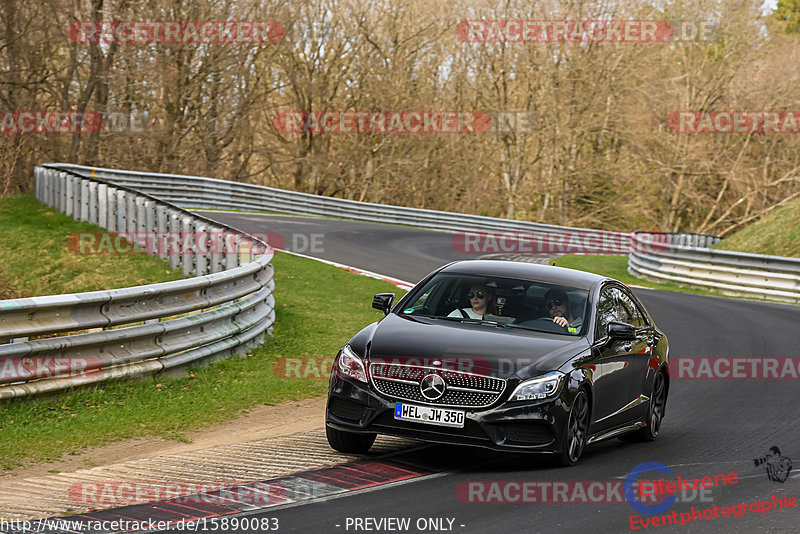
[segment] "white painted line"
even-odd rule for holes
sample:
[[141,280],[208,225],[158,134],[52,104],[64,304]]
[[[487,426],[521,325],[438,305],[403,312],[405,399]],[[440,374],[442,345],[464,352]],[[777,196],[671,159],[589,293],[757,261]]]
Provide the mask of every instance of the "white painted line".
[[274,249],[280,252],[317,261],[353,272],[360,275],[366,276],[391,283],[402,289],[407,291],[413,288],[414,284],[409,282],[370,271],[327,260],[290,251],[278,249]]

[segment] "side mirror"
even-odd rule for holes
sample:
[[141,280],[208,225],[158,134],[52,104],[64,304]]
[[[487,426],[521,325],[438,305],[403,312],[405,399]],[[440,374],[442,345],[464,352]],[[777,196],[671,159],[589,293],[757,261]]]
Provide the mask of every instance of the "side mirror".
[[378,310],[383,311],[387,316],[393,305],[395,297],[395,293],[383,293],[381,294],[376,294],[373,299],[372,303],[372,307]]
[[613,321],[608,324],[607,331],[609,339],[624,340],[635,340],[636,336],[635,327],[631,324]]

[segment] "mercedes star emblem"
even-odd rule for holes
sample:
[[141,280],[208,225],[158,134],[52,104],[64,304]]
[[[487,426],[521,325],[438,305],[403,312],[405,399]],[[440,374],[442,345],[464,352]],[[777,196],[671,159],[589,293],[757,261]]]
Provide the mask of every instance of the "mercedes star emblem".
[[441,376],[434,374],[430,374],[425,376],[420,383],[420,391],[425,398],[429,400],[436,400],[440,398],[444,395],[446,387],[445,381]]

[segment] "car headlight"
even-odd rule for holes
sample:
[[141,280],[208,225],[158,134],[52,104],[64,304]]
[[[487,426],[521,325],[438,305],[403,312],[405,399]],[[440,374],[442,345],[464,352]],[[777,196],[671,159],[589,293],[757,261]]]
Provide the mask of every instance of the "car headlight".
[[360,381],[367,382],[365,367],[361,358],[353,351],[349,345],[345,345],[342,350],[338,359],[338,367],[340,372],[346,377],[352,378]]
[[519,384],[510,397],[510,401],[536,400],[548,398],[556,395],[560,390],[563,379],[566,375],[558,371],[554,371],[532,379],[526,380]]

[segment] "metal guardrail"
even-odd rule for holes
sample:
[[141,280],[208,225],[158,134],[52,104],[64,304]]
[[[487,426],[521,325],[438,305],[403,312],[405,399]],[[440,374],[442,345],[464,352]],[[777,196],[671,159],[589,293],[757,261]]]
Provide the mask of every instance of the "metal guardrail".
[[363,221],[405,225],[429,229],[455,232],[470,231],[482,232],[493,231],[524,232],[528,234],[552,237],[559,234],[570,237],[577,233],[588,234],[601,241],[604,236],[617,243],[628,237],[626,233],[544,224],[482,216],[357,201],[309,194],[256,185],[203,177],[168,174],[161,174],[91,167],[68,164],[52,164],[47,167],[70,170],[102,178],[112,183],[131,187],[190,209],[220,209],[271,212],[315,216],[337,217]]
[[720,292],[727,295],[751,297],[800,303],[800,258],[793,258],[745,253],[708,248],[716,242],[703,241],[705,248],[701,248],[673,243],[665,247],[653,247],[640,235],[634,235],[635,245],[629,257],[628,273],[638,277],[661,282],[672,282]]
[[[681,246],[693,248],[710,248],[722,240],[720,237],[704,234],[682,233],[670,233],[658,235],[668,235],[670,246]],[[639,237],[642,238],[648,233],[638,233]]]
[[[681,233],[673,234],[624,233],[542,224],[530,222],[361,202],[313,195],[255,185],[201,177],[136,172],[58,164],[58,168],[70,169],[104,178],[116,184],[127,185],[190,208],[263,211],[319,216],[332,216],[364,221],[401,224],[430,229],[450,231],[499,232],[518,232],[541,237],[550,243],[567,242],[576,235],[625,244],[625,251],[630,251],[628,271],[633,275],[657,281],[667,281],[714,290],[734,296],[746,296],[798,302],[797,277],[800,273],[800,260],[723,251],[709,248],[721,239],[714,236]],[[566,252],[576,252],[567,248]]]
[[[61,169],[37,167],[35,171],[36,196],[41,201],[69,215],[116,232],[141,233],[179,232],[185,235],[203,236],[205,232],[226,232],[236,236],[227,249],[199,252],[193,247],[171,255],[159,254],[169,259],[171,266],[195,278],[121,289],[0,301],[0,338],[11,339],[10,343],[0,344],[0,399],[43,393],[115,378],[172,370],[241,354],[263,342],[265,333],[271,335],[274,318],[272,251],[262,242],[247,233],[188,212],[170,203],[126,187]],[[35,340],[27,338],[92,329],[100,330]],[[268,252],[255,258],[257,245]]]

